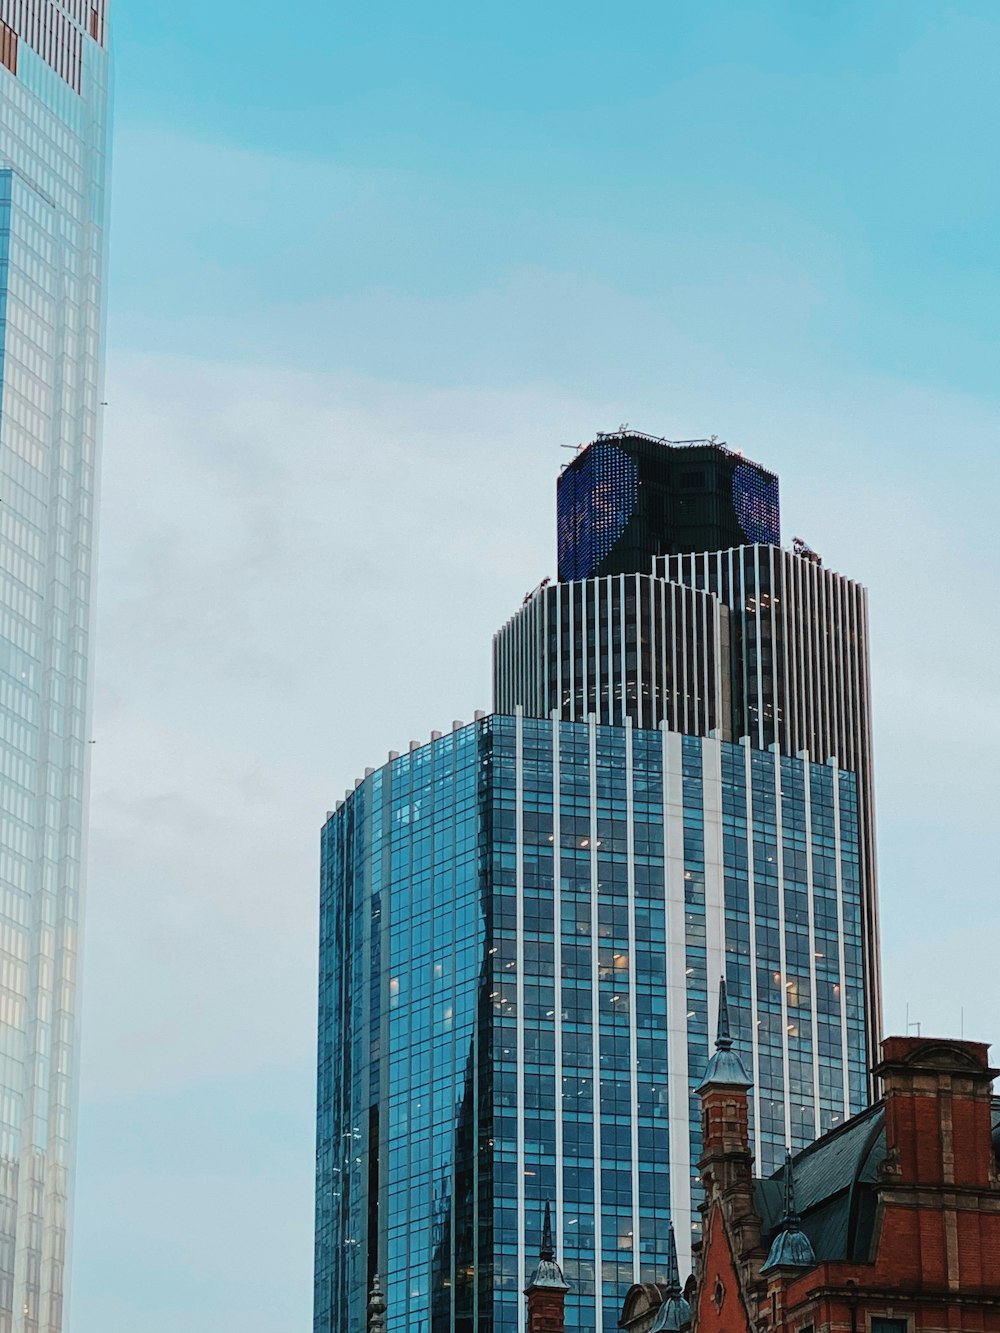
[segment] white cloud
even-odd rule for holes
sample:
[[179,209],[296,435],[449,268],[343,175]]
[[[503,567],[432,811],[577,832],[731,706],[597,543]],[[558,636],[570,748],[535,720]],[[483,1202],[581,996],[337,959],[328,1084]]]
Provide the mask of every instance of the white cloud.
[[[104,512],[91,884],[85,1089],[88,1098],[260,1068],[312,1050],[318,828],[324,813],[366,764],[489,702],[489,637],[553,563],[553,486],[563,444],[611,421],[608,405],[545,391],[450,391],[177,359],[119,358],[111,391]],[[876,384],[869,393],[871,430],[838,447],[829,418],[792,401],[767,442],[753,413],[744,446],[786,474],[785,509],[837,566],[872,585],[882,835],[883,917],[887,934],[928,931],[997,882],[979,834],[997,804],[992,762],[1000,732],[993,664],[1000,649],[1000,623],[993,600],[992,495],[951,462],[943,473],[904,467],[908,450],[924,459],[945,418],[953,434],[980,430],[976,403],[914,400],[906,389]],[[901,426],[908,444],[874,450],[889,417]],[[946,847],[954,865],[945,905],[935,855]],[[813,421],[806,466],[800,457],[805,420]]]
[[[194,1198],[227,1234],[226,1273],[205,1309],[221,1309],[243,1280],[240,1256],[269,1249],[268,1225],[236,1185],[199,1164],[175,1196],[159,1188],[164,1147],[153,1107],[171,1096],[198,1107],[206,1135],[227,1133],[237,1145],[260,1103],[254,1079],[279,1089],[290,1120],[272,1131],[273,1144],[293,1144],[291,1244],[307,1245],[319,829],[325,812],[367,763],[489,703],[490,636],[554,563],[554,478],[568,445],[622,419],[620,403],[545,387],[450,391],[375,380],[171,358],[119,356],[113,366],[106,456],[83,1067],[86,1105],[77,1197],[81,1263],[143,1234],[194,1292],[203,1278],[178,1230]],[[801,531],[838,567],[872,586],[887,998],[891,1026],[900,1030],[906,1000],[927,1031],[964,1005],[966,1031],[996,1037],[984,931],[963,932],[955,922],[985,919],[998,891],[995,850],[998,613],[993,593],[996,459],[938,455],[941,438],[982,438],[989,404],[914,396],[903,385],[855,385],[866,404],[846,426],[834,406],[733,377],[726,382],[725,419],[745,424],[736,443],[782,473],[787,532]],[[718,408],[710,383],[678,366],[660,395],[636,394],[632,423],[684,435]],[[113,1200],[104,1185],[110,1155],[97,1127],[130,1109],[149,1120],[147,1139],[117,1171]],[[76,1327],[118,1330],[135,1324],[133,1309],[107,1307],[97,1284],[81,1282]],[[285,1251],[268,1291],[289,1282],[288,1325],[308,1319],[308,1279]]]
[[543,573],[550,572],[553,471],[564,458],[554,446],[588,411],[536,394],[452,394],[176,361],[119,361],[107,447],[94,780],[84,1092],[89,1099],[231,1075],[310,1056],[313,1047],[319,828],[325,812],[367,763],[489,703],[490,636]]

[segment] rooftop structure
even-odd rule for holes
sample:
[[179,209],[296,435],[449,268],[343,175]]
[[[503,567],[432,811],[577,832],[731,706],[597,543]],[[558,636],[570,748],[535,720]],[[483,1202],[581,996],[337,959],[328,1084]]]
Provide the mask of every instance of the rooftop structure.
[[716,440],[670,441],[622,427],[618,432],[598,434],[562,471],[557,486],[558,571],[560,581],[567,582],[611,574],[648,573],[655,557],[722,550],[743,545],[781,543],[778,476]]

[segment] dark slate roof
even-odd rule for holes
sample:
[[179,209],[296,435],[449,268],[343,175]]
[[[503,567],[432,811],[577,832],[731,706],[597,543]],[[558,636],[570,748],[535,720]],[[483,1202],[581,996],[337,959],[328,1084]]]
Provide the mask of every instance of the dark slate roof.
[[[793,1158],[796,1209],[818,1261],[843,1260],[869,1261],[872,1257],[878,1172],[886,1156],[886,1144],[883,1103],[878,1103],[817,1140]],[[784,1167],[768,1179],[755,1182],[755,1205],[763,1222],[763,1241],[769,1245],[779,1231],[784,1208]],[[993,1148],[1000,1163],[1000,1099],[993,1099]]]

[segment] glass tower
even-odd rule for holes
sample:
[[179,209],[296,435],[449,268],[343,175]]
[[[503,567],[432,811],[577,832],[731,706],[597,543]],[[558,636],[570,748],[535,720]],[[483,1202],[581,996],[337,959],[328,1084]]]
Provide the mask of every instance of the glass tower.
[[86,819],[91,614],[102,351],[108,95],[107,12],[105,0],[0,0],[0,1333],[55,1333],[63,1327],[75,1110],[78,961]]
[[[669,1222],[673,1221],[683,1266],[698,1235],[699,1084],[708,1058],[720,976],[727,976],[735,1035],[753,1074],[753,1144],[762,1171],[865,1105],[870,1024],[863,781],[847,713],[867,714],[867,676],[846,659],[864,656],[858,585],[836,582],[838,614],[854,633],[830,639],[840,624],[790,614],[779,636],[760,608],[794,606],[795,554],[764,544],[717,554],[706,564],[591,577],[542,587],[495,638],[495,713],[397,756],[358,783],[329,817],[323,835],[315,1333],[343,1333],[363,1326],[365,1300],[377,1271],[387,1295],[389,1333],[521,1333],[526,1285],[547,1201],[554,1207],[561,1264],[568,1280],[567,1329],[610,1333],[632,1282],[665,1279]],[[815,689],[797,710],[785,696],[800,689],[785,660],[809,660],[810,682],[826,679],[824,651],[841,667],[839,693]]]

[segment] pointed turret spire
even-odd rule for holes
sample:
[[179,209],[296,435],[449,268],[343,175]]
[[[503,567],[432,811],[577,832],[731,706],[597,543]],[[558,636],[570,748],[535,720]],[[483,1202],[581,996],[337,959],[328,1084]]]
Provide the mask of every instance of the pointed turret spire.
[[554,1231],[552,1222],[550,1202],[546,1202],[539,1255],[539,1262],[526,1287],[526,1294],[543,1289],[565,1292],[569,1290],[569,1286],[555,1257]]
[[782,1220],[783,1225],[788,1226],[799,1221],[795,1206],[793,1158],[789,1147],[786,1151],[784,1178],[784,1212]]
[[733,1049],[734,1042],[731,1034],[726,983],[724,975],[720,982],[718,1014],[715,1047],[715,1053],[709,1061],[699,1092],[712,1085],[721,1085],[746,1089],[753,1086],[740,1057]]
[[691,1311],[689,1303],[684,1299],[680,1281],[676,1242],[673,1224],[671,1222],[669,1231],[666,1294],[649,1333],[677,1333],[688,1326],[691,1320]]
[[547,1200],[545,1210],[541,1245],[540,1250],[540,1258],[545,1261],[551,1262],[555,1260],[555,1249],[551,1216],[551,1205]]
[[667,1284],[668,1290],[672,1293],[681,1291],[677,1250],[675,1233],[673,1223],[670,1222],[668,1242],[668,1277]]
[[781,1268],[803,1269],[813,1267],[817,1262],[811,1241],[802,1228],[795,1201],[793,1157],[789,1148],[786,1153],[783,1176],[784,1196],[784,1211],[765,1263],[760,1272],[766,1274]]
[[733,1044],[730,1027],[726,980],[724,975],[720,980],[719,1001],[717,1024],[717,1032],[715,1045],[717,1050],[730,1050]]

